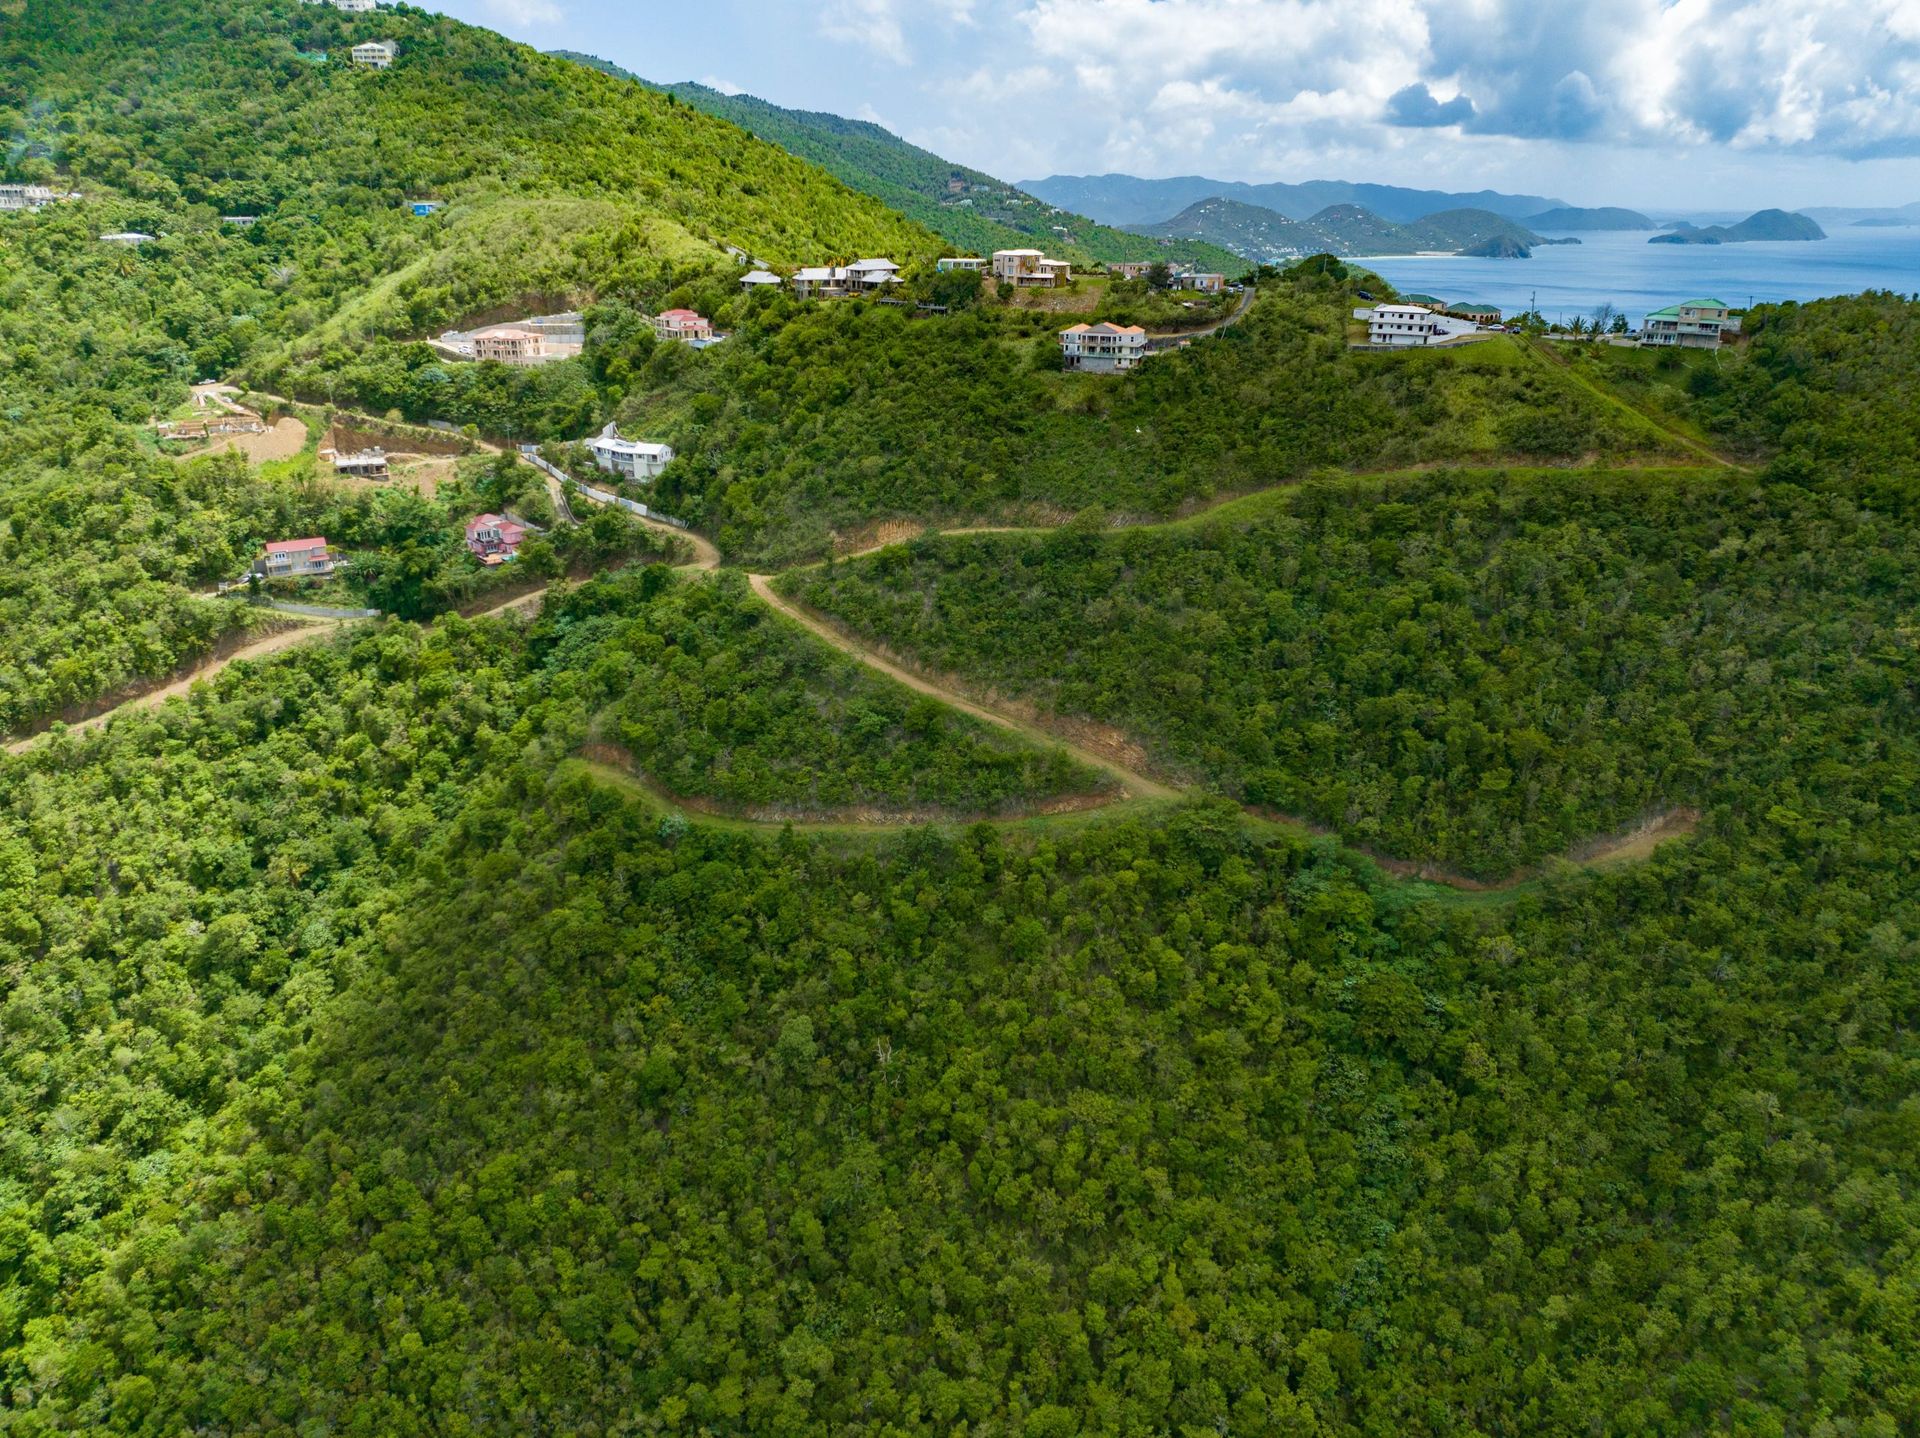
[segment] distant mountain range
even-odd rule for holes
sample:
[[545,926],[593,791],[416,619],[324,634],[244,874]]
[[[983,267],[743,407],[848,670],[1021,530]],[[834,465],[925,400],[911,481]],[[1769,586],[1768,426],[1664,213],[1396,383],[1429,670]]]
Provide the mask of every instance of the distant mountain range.
[[1806,207],[1798,212],[1824,226],[1854,226],[1870,223],[1874,226],[1890,226],[1920,225],[1920,201],[1896,207]]
[[827,170],[852,189],[878,199],[942,236],[960,252],[986,255],[996,249],[1034,247],[1082,262],[1174,260],[1215,272],[1233,269],[1239,262],[1231,253],[1201,242],[1165,243],[1110,227],[1026,193],[987,174],[954,163],[907,142],[878,125],[825,112],[790,110],[747,95],[730,95],[696,83],[656,84],[600,57],[560,49],[555,55],[671,95],[694,109],[714,115]]
[[1578,240],[1549,240],[1507,217],[1483,209],[1456,208],[1425,215],[1409,223],[1398,223],[1356,204],[1331,205],[1300,221],[1267,208],[1220,196],[1197,201],[1166,222],[1139,228],[1149,236],[1205,240],[1251,260],[1273,264],[1316,252],[1350,256],[1441,252],[1523,258],[1537,245],[1574,243]]
[[1139,229],[1167,221],[1202,199],[1222,197],[1272,210],[1292,220],[1308,220],[1333,205],[1357,205],[1386,220],[1404,224],[1444,210],[1474,209],[1518,220],[1544,211],[1567,208],[1565,201],[1536,195],[1513,195],[1490,190],[1462,193],[1340,181],[1253,184],[1191,176],[1148,180],[1121,173],[1096,176],[1057,176],[1020,183],[1022,190],[1110,225]]
[[1674,225],[1669,233],[1654,236],[1648,243],[1702,245],[1769,241],[1805,241],[1822,240],[1827,237],[1820,225],[1805,215],[1773,209],[1757,212],[1734,225],[1716,225],[1703,228],[1682,222]]
[[1646,231],[1659,228],[1651,218],[1635,210],[1613,207],[1584,208],[1562,207],[1525,217],[1524,223],[1535,230],[1555,231]]

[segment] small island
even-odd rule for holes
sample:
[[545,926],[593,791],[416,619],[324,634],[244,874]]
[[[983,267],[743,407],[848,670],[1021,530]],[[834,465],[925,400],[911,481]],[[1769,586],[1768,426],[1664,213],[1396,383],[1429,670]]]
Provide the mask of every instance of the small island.
[[1758,211],[1736,225],[1699,227],[1683,222],[1676,223],[1668,233],[1653,236],[1648,242],[1652,244],[1714,245],[1731,243],[1823,240],[1827,237],[1823,229],[1809,217],[1776,209]]

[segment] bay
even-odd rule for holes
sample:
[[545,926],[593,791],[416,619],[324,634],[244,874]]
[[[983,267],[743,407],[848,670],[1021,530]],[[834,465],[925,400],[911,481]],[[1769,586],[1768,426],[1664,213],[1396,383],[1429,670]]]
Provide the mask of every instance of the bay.
[[1433,295],[1449,303],[1496,304],[1507,316],[1525,311],[1536,292],[1540,311],[1550,322],[1588,316],[1604,302],[1624,311],[1636,327],[1648,311],[1693,298],[1718,298],[1739,309],[1754,303],[1807,300],[1885,288],[1907,295],[1920,292],[1920,228],[1846,228],[1833,231],[1825,241],[1761,242],[1713,246],[1648,244],[1651,232],[1582,232],[1579,245],[1540,247],[1526,260],[1435,256],[1361,257],[1352,261],[1376,272],[1401,291]]

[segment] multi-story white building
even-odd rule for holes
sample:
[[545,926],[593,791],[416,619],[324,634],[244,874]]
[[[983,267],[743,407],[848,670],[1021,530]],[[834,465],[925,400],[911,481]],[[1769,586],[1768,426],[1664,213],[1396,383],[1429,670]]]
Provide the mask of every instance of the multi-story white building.
[[350,53],[353,64],[384,70],[392,65],[397,56],[397,45],[388,41],[369,41],[354,45]]
[[674,451],[666,444],[624,439],[619,435],[616,424],[609,423],[597,437],[587,442],[586,447],[602,470],[638,481],[649,481],[657,477],[673,459]]
[[1368,323],[1368,344],[1386,347],[1415,347],[1436,343],[1457,335],[1473,333],[1478,327],[1474,321],[1438,313],[1420,304],[1394,303],[1353,310],[1353,317]]
[[1066,261],[1050,259],[1041,251],[1034,249],[997,250],[992,257],[992,272],[1000,282],[1012,284],[1017,288],[1048,287],[1071,280],[1071,264]]
[[0,211],[15,211],[41,208],[61,197],[47,187],[21,183],[0,183]]
[[888,258],[874,258],[856,261],[845,268],[845,283],[850,293],[871,293],[880,291],[899,282],[899,266]]
[[1650,312],[1644,319],[1640,336],[1641,345],[1661,347],[1717,348],[1725,337],[1739,332],[1740,321],[1723,301],[1715,299],[1697,299]]
[[1129,370],[1137,366],[1146,355],[1146,331],[1140,326],[1124,326],[1103,322],[1092,325],[1081,323],[1060,332],[1059,340],[1067,368],[1102,373]]

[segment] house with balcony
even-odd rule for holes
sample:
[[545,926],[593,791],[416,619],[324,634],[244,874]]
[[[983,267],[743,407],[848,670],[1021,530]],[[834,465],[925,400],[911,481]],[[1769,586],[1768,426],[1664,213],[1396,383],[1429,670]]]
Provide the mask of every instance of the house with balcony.
[[1071,280],[1071,265],[1068,261],[1050,259],[1038,249],[1013,249],[997,251],[993,254],[991,264],[992,273],[999,282],[1019,288],[1049,288]]
[[647,482],[657,477],[674,458],[674,449],[663,443],[629,440],[619,435],[616,424],[610,422],[595,439],[588,440],[585,446],[600,469],[634,481]]
[[509,562],[516,557],[518,548],[527,536],[528,527],[498,514],[488,513],[474,517],[465,526],[465,542],[469,551],[482,564],[491,567]]
[[953,271],[968,271],[978,273],[985,271],[989,263],[987,259],[979,257],[948,256],[936,260],[936,271],[943,273]]
[[353,46],[350,53],[352,61],[355,65],[382,70],[390,67],[397,57],[397,44],[389,41],[367,41]]
[[1145,328],[1102,322],[1097,324],[1080,323],[1060,332],[1059,339],[1066,368],[1097,373],[1119,372],[1134,369],[1147,356]]
[[261,557],[255,561],[251,572],[265,580],[283,579],[323,578],[331,575],[338,566],[323,536],[266,543]]
[[696,344],[711,341],[714,337],[713,327],[708,319],[689,309],[678,308],[665,311],[654,317],[653,324],[656,338],[661,341],[673,341]]
[[72,197],[58,195],[48,187],[22,183],[0,183],[0,212],[30,210],[36,210],[59,199]]
[[545,337],[533,329],[519,326],[499,326],[475,332],[471,337],[473,359],[481,361],[490,360],[509,365],[530,365],[539,363],[547,358]]
[[1740,331],[1740,320],[1722,300],[1708,298],[1692,300],[1654,311],[1645,317],[1640,334],[1640,342],[1643,346],[1717,349],[1725,338]]
[[844,269],[830,266],[801,268],[793,275],[792,286],[796,297],[803,299],[844,297],[848,292],[846,285],[846,273]]
[[850,293],[876,293],[900,282],[899,266],[888,258],[875,258],[856,261],[846,267],[846,284]]

